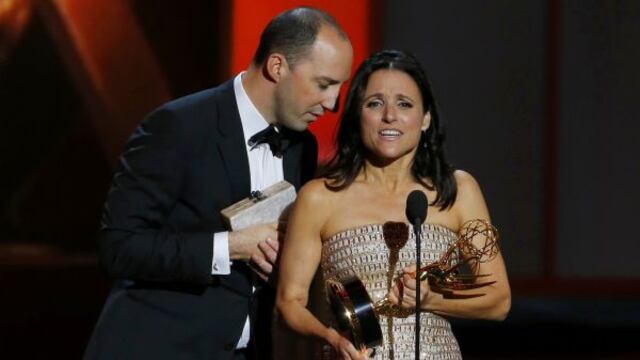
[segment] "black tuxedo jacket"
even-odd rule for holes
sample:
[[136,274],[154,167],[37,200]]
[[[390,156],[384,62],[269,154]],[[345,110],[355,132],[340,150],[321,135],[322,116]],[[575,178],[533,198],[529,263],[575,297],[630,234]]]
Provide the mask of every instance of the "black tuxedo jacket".
[[[219,210],[248,196],[251,190],[248,160],[232,80],[219,86],[173,101],[157,109],[145,119],[131,137],[122,156],[105,203],[99,240],[100,261],[110,277],[116,279],[85,353],[87,359],[230,359],[241,334],[248,313],[252,315],[252,343],[259,359],[270,358],[270,335],[262,331],[269,328],[269,316],[261,317],[256,314],[270,314],[273,306],[273,289],[265,286],[252,293],[252,275],[243,261],[233,262],[230,275],[211,276],[213,233],[226,230]],[[318,146],[312,134],[306,131],[301,133],[286,133],[292,144],[284,151],[283,162],[285,179],[298,188],[314,174]]]

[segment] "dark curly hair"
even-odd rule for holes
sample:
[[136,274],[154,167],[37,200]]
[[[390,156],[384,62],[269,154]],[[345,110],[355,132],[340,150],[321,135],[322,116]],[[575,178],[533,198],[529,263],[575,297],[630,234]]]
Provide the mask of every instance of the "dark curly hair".
[[[437,108],[428,77],[415,56],[407,52],[392,50],[383,50],[366,59],[360,66],[351,82],[345,105],[345,109],[341,117],[336,139],[336,152],[321,175],[326,177],[325,186],[334,191],[339,191],[351,185],[364,165],[364,161],[367,151],[362,142],[360,131],[360,119],[364,94],[371,74],[378,70],[384,69],[401,71],[409,75],[416,83],[420,91],[425,113],[430,111],[431,121],[429,128],[422,133],[413,162],[411,172],[417,182],[431,190],[435,188],[437,195],[431,204],[444,209],[451,207],[455,201],[457,193],[457,187],[453,174],[454,168],[446,161],[443,148],[445,135],[441,125]],[[431,179],[431,184],[426,183],[425,179]]]

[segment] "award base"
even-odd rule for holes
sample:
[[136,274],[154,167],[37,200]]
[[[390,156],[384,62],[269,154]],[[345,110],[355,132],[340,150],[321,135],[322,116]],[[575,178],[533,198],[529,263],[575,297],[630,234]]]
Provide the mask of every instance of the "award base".
[[341,332],[349,334],[353,343],[356,348],[361,348],[364,344],[367,348],[371,348],[382,345],[383,340],[382,333],[375,307],[364,285],[358,277],[351,276],[340,280],[330,279],[326,281],[326,290],[332,311],[335,316],[338,323],[338,327]]

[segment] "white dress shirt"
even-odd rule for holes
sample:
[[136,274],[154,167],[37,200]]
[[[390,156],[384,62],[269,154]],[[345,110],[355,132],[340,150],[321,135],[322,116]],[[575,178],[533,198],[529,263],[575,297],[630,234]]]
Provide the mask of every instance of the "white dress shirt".
[[[234,78],[234,90],[243,131],[245,147],[248,157],[249,170],[251,179],[251,190],[262,190],[284,179],[282,159],[273,155],[268,144],[264,143],[251,148],[248,144],[249,137],[269,126],[269,124],[259,112],[246,93],[242,84],[243,71]],[[228,241],[228,232],[214,233],[213,240],[213,248],[212,275],[230,275],[230,265]],[[250,330],[249,317],[247,317],[242,335],[236,348],[246,348],[250,337]]]

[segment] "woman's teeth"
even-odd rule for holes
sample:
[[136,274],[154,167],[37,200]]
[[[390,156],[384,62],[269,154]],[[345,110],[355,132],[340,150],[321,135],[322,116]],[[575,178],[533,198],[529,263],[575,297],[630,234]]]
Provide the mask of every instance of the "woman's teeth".
[[396,130],[386,129],[388,130],[384,130],[380,131],[380,135],[384,137],[397,137],[401,135],[401,132],[397,130]]

